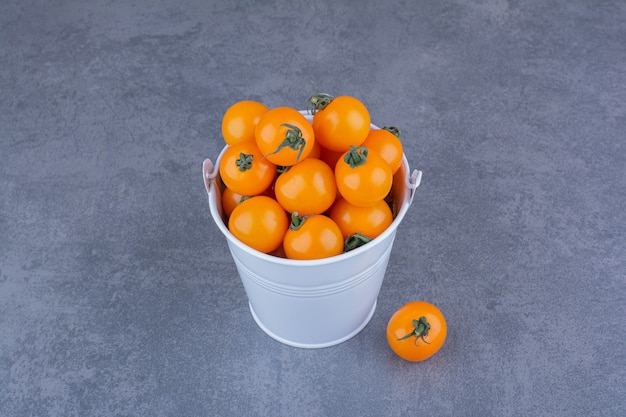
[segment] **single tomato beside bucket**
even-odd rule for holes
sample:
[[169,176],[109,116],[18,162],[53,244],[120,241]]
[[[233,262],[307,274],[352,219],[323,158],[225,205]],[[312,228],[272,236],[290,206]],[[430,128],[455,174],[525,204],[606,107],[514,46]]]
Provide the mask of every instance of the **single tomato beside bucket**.
[[388,323],[386,334],[389,345],[396,354],[407,361],[418,362],[428,359],[442,347],[447,335],[447,326],[445,318],[439,309],[433,304],[423,301],[414,301],[406,304],[394,313]]

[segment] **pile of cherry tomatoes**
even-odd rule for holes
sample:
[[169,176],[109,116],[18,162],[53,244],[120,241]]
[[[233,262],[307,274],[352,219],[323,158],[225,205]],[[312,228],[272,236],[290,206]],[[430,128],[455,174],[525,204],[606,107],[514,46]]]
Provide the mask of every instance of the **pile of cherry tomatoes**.
[[225,188],[222,193],[222,207],[227,218],[229,231],[243,243],[262,252],[291,259],[319,259],[335,256],[367,243],[381,234],[393,221],[390,196],[394,175],[402,165],[403,151],[398,128],[371,129],[369,110],[362,102],[351,96],[332,96],[318,93],[309,99],[310,122],[302,112],[290,107],[269,108],[258,101],[245,100],[237,102],[227,109],[222,119],[222,134],[227,146],[219,163],[219,173]]

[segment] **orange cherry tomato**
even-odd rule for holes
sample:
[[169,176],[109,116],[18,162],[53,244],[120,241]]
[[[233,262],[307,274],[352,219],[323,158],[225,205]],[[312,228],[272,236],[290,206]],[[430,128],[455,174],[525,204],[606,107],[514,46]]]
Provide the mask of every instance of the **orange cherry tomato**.
[[255,132],[255,138],[258,146],[265,158],[276,165],[283,166],[290,166],[307,158],[314,148],[315,138],[312,125],[300,112],[292,108],[286,107],[279,107],[270,110],[263,115],[257,125]]
[[264,158],[257,146],[255,141],[245,141],[229,146],[222,156],[219,168],[220,175],[226,187],[239,194],[249,196],[258,195],[268,188],[274,180],[276,176],[276,166]]
[[225,187],[221,194],[222,208],[226,217],[229,217],[234,209],[242,200],[244,196],[240,194],[235,192],[229,188]]
[[222,119],[222,134],[224,139],[227,144],[232,145],[236,143],[255,139],[255,129],[262,115],[270,109],[260,102],[249,100],[244,100],[235,103],[227,109]]
[[373,239],[377,237],[386,230],[393,221],[393,215],[391,209],[385,200],[380,200],[371,206],[365,207],[356,206],[350,203],[343,198],[339,198],[333,205],[328,215],[337,223],[343,234],[344,240],[352,235],[359,234],[368,238]]
[[[235,192],[229,188],[225,187],[221,194],[221,198],[223,211],[227,218],[229,217],[236,206],[243,201],[252,196],[246,196]],[[271,186],[264,191],[259,195],[264,195],[269,197],[274,198],[273,190]]]
[[416,362],[426,360],[436,353],[443,346],[447,333],[447,326],[445,318],[439,309],[433,304],[423,301],[414,301],[406,304],[393,314],[388,323],[386,332],[387,340],[391,348],[397,355],[406,360]]
[[254,196],[243,201],[233,209],[228,222],[228,227],[231,233],[238,239],[252,248],[265,253],[269,253],[275,251],[282,243],[285,233],[289,226],[289,219],[287,214],[277,201],[267,196]]
[[301,215],[320,214],[330,208],[336,198],[337,188],[333,171],[326,163],[318,159],[308,158],[292,166],[288,170],[277,177],[274,187],[276,199],[286,211],[290,213],[297,212]]
[[385,160],[390,166],[392,170],[392,174],[396,173],[402,164],[403,152],[403,147],[400,138],[400,131],[394,127],[384,127],[381,129],[377,129],[371,130],[362,145],[375,152]]
[[314,114],[312,124],[315,135],[321,146],[331,150],[345,152],[352,146],[361,145],[368,135],[370,128],[370,115],[365,105],[356,98],[349,96],[342,96],[334,97],[326,95],[315,95],[310,98],[309,102],[313,107]]
[[285,234],[283,244],[285,255],[290,259],[308,260],[325,258],[338,255],[343,252],[343,240],[341,232],[339,228],[331,218],[322,215],[299,216],[293,212],[291,225]]
[[351,147],[338,161],[335,167],[335,176],[338,190],[342,197],[353,205],[362,206],[364,207],[374,205],[380,200],[385,198],[391,189],[393,181],[393,177],[390,166],[375,152],[371,152],[366,147]]

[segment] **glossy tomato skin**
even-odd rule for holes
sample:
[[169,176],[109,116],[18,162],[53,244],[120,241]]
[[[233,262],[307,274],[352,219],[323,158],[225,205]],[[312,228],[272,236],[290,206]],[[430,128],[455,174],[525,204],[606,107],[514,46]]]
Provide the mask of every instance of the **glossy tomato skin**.
[[[264,157],[274,164],[281,166],[290,166],[307,158],[313,150],[315,146],[315,137],[312,125],[299,111],[289,107],[277,107],[266,112],[261,118],[255,129],[255,140]],[[290,132],[300,137],[300,143],[295,150],[288,146],[284,146],[286,140]]]
[[392,170],[392,174],[395,174],[399,169],[402,163],[403,153],[403,146],[399,138],[388,130],[382,129],[372,129],[369,133],[362,145],[375,152],[387,162]]
[[231,190],[231,189],[227,187],[222,191],[221,198],[222,208],[225,215],[229,217],[234,209],[242,200],[244,196]]
[[252,197],[245,200],[236,206],[233,210],[228,222],[228,227],[231,233],[238,239],[248,246],[261,252],[268,253],[276,250],[281,245],[286,232],[289,226],[289,219],[287,214],[281,206],[273,199],[269,197],[260,195]]
[[[227,187],[225,187],[222,192],[221,196],[222,204],[222,208],[225,215],[229,217],[236,206],[243,201],[252,196],[245,196],[235,192]],[[274,198],[272,186],[269,186],[265,191],[257,195],[264,195],[269,197]]]
[[297,212],[301,215],[320,214],[326,211],[334,203],[337,193],[337,188],[333,171],[325,162],[314,158],[308,158],[290,167],[286,172],[279,175],[275,182],[274,191],[277,200],[286,211],[290,213]]
[[[406,304],[393,314],[388,323],[386,331],[386,335],[388,343],[393,351],[402,358],[408,361],[417,362],[425,360],[429,358],[437,352],[443,345],[447,335],[447,324],[445,318],[439,309],[433,304],[423,301],[414,301]],[[419,321],[423,317],[429,326],[427,333],[423,338],[415,333],[414,321]]]
[[[275,179],[277,170],[275,165],[264,158],[257,146],[255,141],[245,141],[230,146],[225,150],[220,162],[219,170],[221,178],[225,185],[233,191],[241,195],[252,196],[260,194],[270,186]],[[242,168],[242,161],[246,158],[248,161],[245,168]]]
[[375,152],[367,151],[366,161],[358,166],[352,166],[346,157],[352,150],[345,153],[337,162],[335,169],[335,176],[338,190],[341,196],[349,202],[354,205],[365,207],[374,205],[380,200],[385,198],[391,189],[393,181],[393,177],[390,166],[379,156]]
[[329,216],[335,221],[341,230],[345,241],[349,236],[357,233],[372,239],[376,238],[388,228],[393,221],[393,215],[391,210],[386,201],[380,200],[371,206],[365,207],[356,206],[350,203],[343,198],[339,198],[333,205],[329,212]]
[[256,126],[260,120],[262,115],[270,109],[260,102],[251,100],[242,100],[231,105],[226,111],[222,119],[222,134],[225,142],[230,145],[241,142],[255,139],[255,132]]
[[370,129],[370,117],[369,112],[364,104],[356,98],[349,96],[339,96],[332,99],[332,101],[322,109],[316,111],[313,117],[312,124],[315,135],[321,146],[339,152],[343,152],[349,149],[350,146],[359,146],[366,138]]
[[333,220],[323,215],[311,215],[304,218],[303,222],[298,229],[294,230],[290,227],[286,232],[283,243],[284,252],[289,259],[307,260],[320,259],[335,256],[342,253],[344,243],[340,229]]

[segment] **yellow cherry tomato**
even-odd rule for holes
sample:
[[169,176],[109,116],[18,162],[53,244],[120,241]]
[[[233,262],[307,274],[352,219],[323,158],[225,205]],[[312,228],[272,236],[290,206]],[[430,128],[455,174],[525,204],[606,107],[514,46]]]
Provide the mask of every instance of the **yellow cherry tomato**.
[[311,96],[309,103],[313,108],[314,113],[312,123],[315,135],[321,146],[335,151],[344,152],[352,146],[359,146],[366,138],[371,127],[369,111],[361,101],[351,96],[341,96],[335,97],[323,94]]
[[272,163],[264,158],[257,146],[255,141],[244,141],[228,147],[221,158],[219,169],[221,178],[227,187],[239,194],[249,196],[258,195],[268,188],[272,183],[276,176],[276,166]]
[[332,219],[323,215],[298,216],[298,213],[293,213],[291,225],[285,234],[283,244],[284,251],[288,259],[310,260],[326,258],[338,255],[343,252],[343,240],[341,232],[339,228]]
[[289,226],[289,219],[287,214],[277,201],[269,197],[261,195],[252,197],[243,201],[234,208],[228,222],[228,227],[231,233],[239,240],[252,248],[265,253],[269,253],[277,249],[281,245],[286,232]]
[[392,174],[396,173],[402,164],[403,152],[403,147],[400,138],[400,131],[394,127],[384,127],[381,129],[372,129],[362,145],[375,152],[380,156],[388,163],[392,170]]
[[406,304],[394,313],[388,323],[386,331],[387,340],[391,348],[397,355],[406,360],[416,362],[426,360],[436,353],[443,345],[447,335],[447,323],[441,311],[433,304],[423,301],[414,301]]
[[286,211],[290,213],[297,212],[301,215],[316,214],[321,214],[331,207],[336,198],[337,188],[333,171],[325,162],[314,158],[308,158],[290,167],[286,172],[279,175],[275,183],[274,190],[276,198]]
[[290,166],[307,158],[314,148],[315,138],[312,126],[306,118],[298,111],[292,108],[286,107],[280,107],[269,110],[261,117],[255,131],[255,140],[264,157],[274,164],[281,166]]
[[342,197],[352,204],[364,207],[374,205],[380,200],[385,198],[391,189],[393,181],[393,177],[390,166],[379,155],[374,152],[369,151],[366,147],[351,147],[337,162],[335,169],[335,176],[338,190]]
[[259,102],[251,100],[244,100],[235,103],[228,108],[222,119],[222,134],[225,142],[230,145],[241,142],[255,139],[255,129],[262,115],[270,109],[266,106]]
[[371,239],[376,238],[390,226],[393,220],[393,214],[388,204],[385,200],[381,200],[370,206],[364,207],[353,205],[343,198],[339,198],[333,205],[328,215],[335,221],[341,230],[344,238],[345,239],[354,234],[359,234]]

